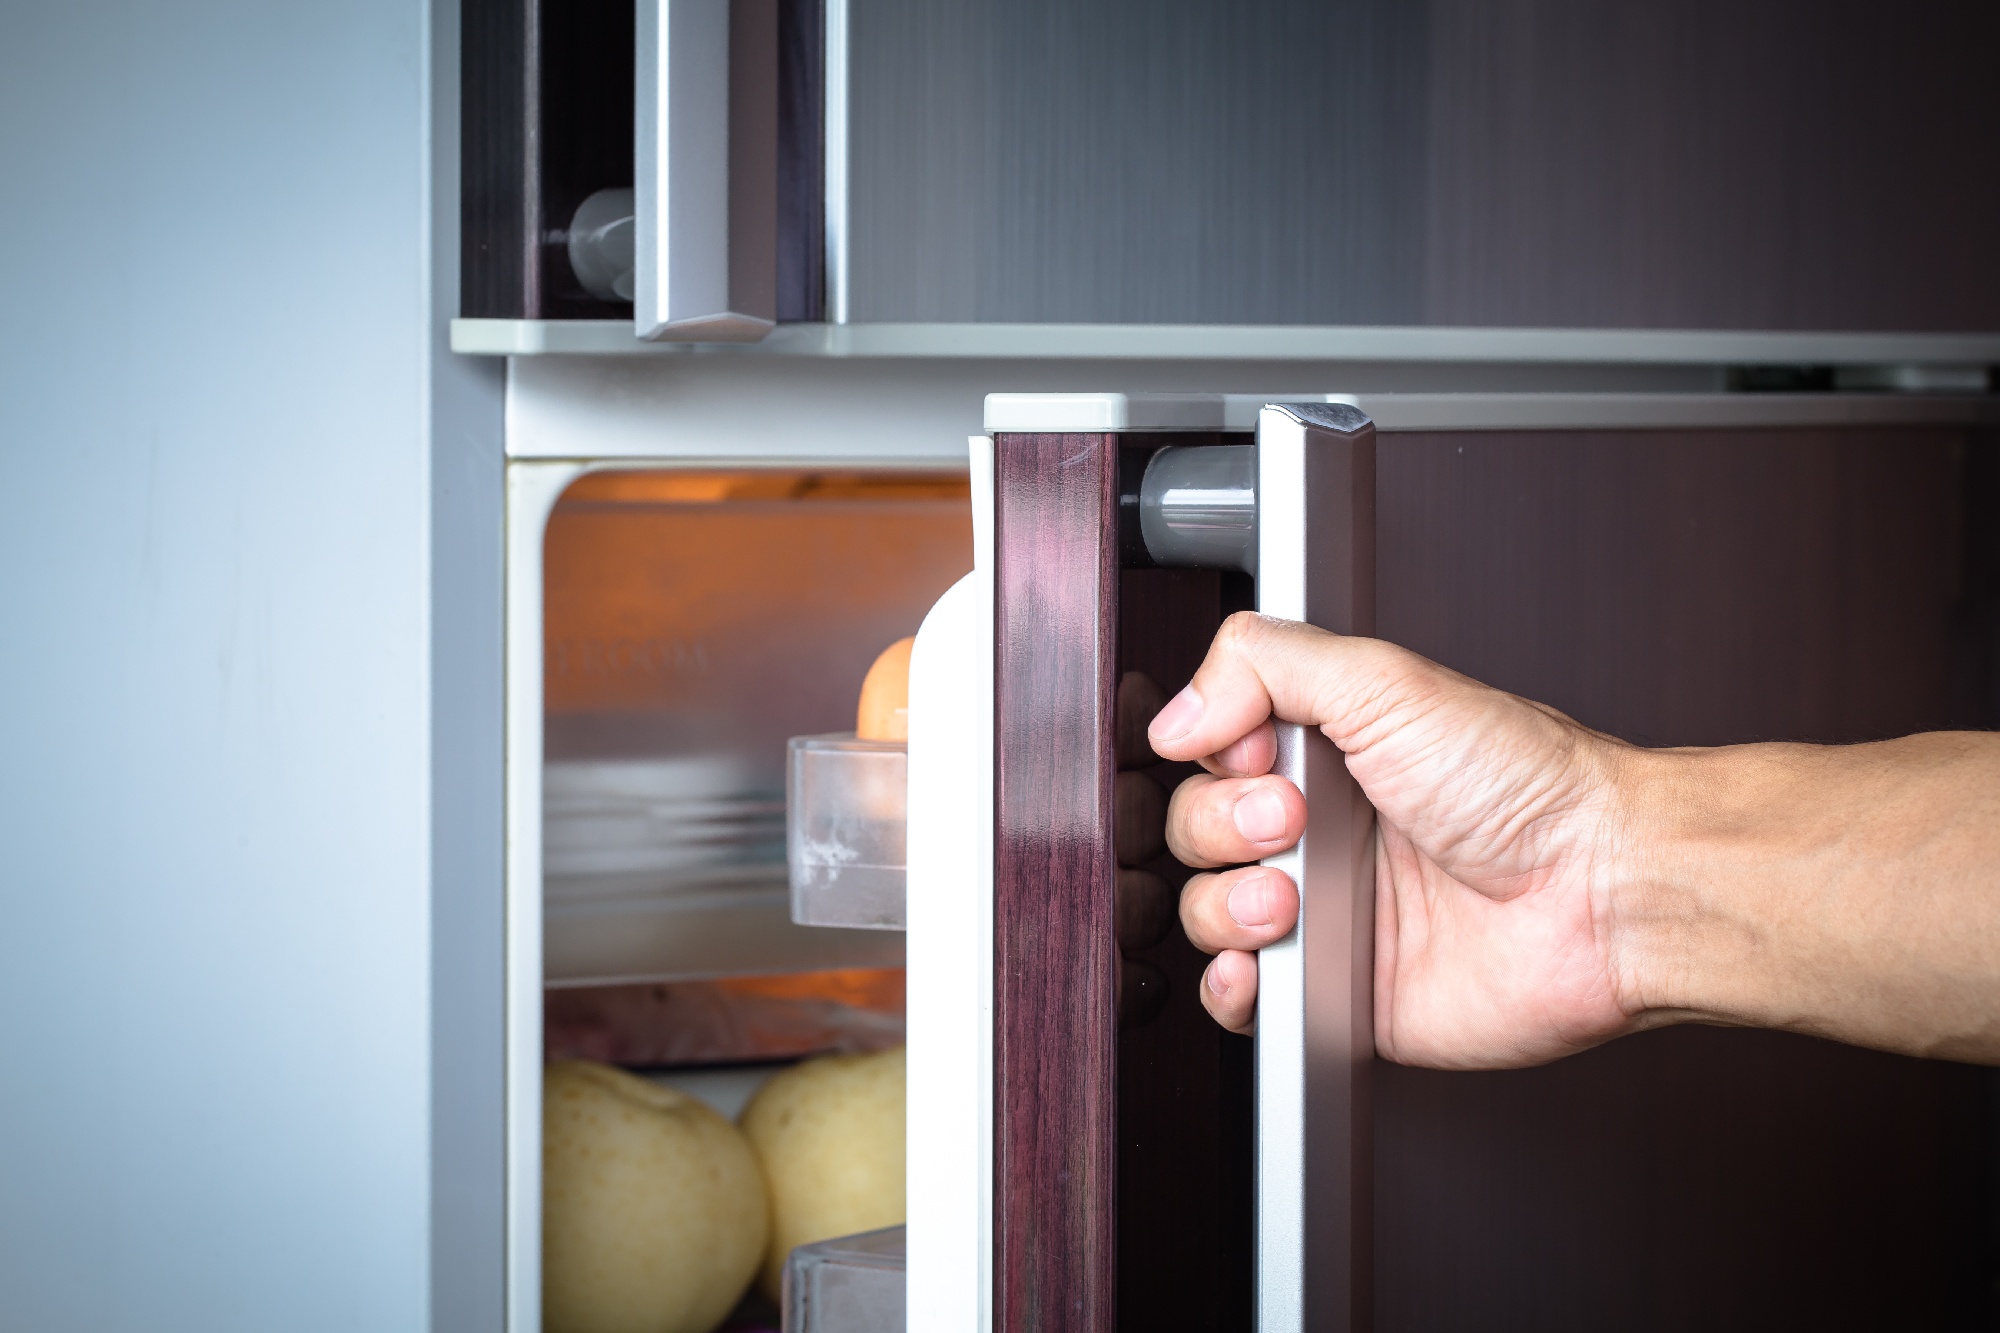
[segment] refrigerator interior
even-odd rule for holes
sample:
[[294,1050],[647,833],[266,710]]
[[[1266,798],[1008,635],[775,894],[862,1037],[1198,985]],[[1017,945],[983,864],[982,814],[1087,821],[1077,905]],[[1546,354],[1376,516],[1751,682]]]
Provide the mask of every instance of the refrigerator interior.
[[[971,509],[964,473],[929,470],[683,467],[587,471],[566,486],[549,511],[542,546],[542,1052],[545,1061],[584,1059],[617,1066],[700,1099],[733,1121],[772,1073],[810,1055],[888,1050],[905,1035],[902,931],[806,927],[791,922],[785,851],[786,740],[796,735],[853,731],[858,688],[878,652],[915,631],[938,596],[972,567]],[[775,1327],[776,1313],[753,1287],[727,1328]]]
[[913,632],[938,596],[971,567],[970,517],[964,477],[930,473],[608,471],[579,478],[553,508],[545,538],[544,973],[551,987],[667,981],[901,964],[900,934],[795,927],[788,916],[784,837],[785,743],[790,736],[853,730],[856,695],[869,665],[886,645]]

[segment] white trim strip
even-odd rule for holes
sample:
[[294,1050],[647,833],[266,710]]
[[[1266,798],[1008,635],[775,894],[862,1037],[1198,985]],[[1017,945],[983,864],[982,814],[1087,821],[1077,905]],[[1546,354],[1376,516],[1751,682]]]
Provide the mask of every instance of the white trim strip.
[[543,533],[557,497],[586,468],[575,463],[510,463],[505,476],[507,505],[505,739],[505,1156],[506,1327],[509,1333],[538,1333],[540,1328],[541,1148],[543,958],[542,954],[541,783],[543,699]]

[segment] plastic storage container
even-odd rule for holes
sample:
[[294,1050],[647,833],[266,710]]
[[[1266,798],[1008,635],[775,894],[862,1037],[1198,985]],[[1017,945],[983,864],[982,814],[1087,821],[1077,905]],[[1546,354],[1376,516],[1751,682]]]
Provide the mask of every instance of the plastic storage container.
[[906,1227],[897,1226],[797,1247],[788,1258],[783,1279],[785,1333],[902,1333],[907,1325],[906,1274]]
[[787,845],[792,919],[799,924],[899,930],[905,928],[907,748],[902,742],[860,740],[850,733],[794,737],[788,742]]

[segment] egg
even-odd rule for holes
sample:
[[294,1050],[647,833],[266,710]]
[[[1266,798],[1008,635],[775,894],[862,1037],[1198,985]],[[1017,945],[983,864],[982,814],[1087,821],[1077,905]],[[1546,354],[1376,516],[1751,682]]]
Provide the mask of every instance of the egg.
[[769,1232],[766,1196],[754,1153],[739,1129],[705,1103],[608,1066],[573,1060],[545,1069],[543,1115],[542,1324],[547,1333],[711,1333],[736,1306],[765,1254]]
[[806,1061],[770,1079],[746,1106],[740,1121],[761,1165],[769,1196],[772,1225],[761,1280],[765,1292],[777,1301],[786,1257],[795,1246],[905,1222],[905,1049],[899,1047],[873,1054],[828,1056]]
[[907,741],[910,660],[915,638],[904,638],[890,645],[874,661],[863,681],[857,711],[856,736],[861,740]]

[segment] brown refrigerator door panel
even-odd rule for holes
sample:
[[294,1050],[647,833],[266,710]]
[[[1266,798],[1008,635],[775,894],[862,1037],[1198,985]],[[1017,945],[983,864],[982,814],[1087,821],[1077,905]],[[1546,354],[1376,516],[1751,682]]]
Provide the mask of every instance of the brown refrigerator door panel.
[[[1255,605],[1348,632],[1367,629],[1372,612],[1373,429],[1357,410],[1320,404],[1280,418],[1257,456],[1257,487],[1293,502],[1269,505],[1257,548],[1258,584],[1234,570],[1150,568],[1151,558],[1119,513],[1158,448],[1221,441],[1211,433],[997,433],[995,439],[995,1265],[996,1329],[1363,1329],[1369,1304],[1368,993],[1370,815],[1330,744],[1315,733],[1287,727],[1281,762],[1315,800],[1314,824],[1297,852],[1279,860],[1306,888],[1307,920],[1269,971],[1274,997],[1258,1047],[1218,1029],[1198,1001],[1204,962],[1175,924],[1154,940],[1116,938],[1121,874],[1153,875],[1176,889],[1190,873],[1129,822],[1159,804],[1119,799],[1120,784],[1170,787],[1193,767],[1148,762],[1141,743],[1117,752],[1117,691],[1130,672],[1147,678],[1161,699],[1187,683],[1225,614]],[[1257,1115],[1253,1088],[1276,1089]]]
[[[1367,973],[1366,914],[1356,907],[1368,816],[1335,756],[1303,776],[1332,794],[1344,862],[1342,930],[1316,940],[1312,855],[1296,994],[1286,992],[1280,951],[1265,953],[1266,1005],[1299,1004],[1294,1044],[1307,1053],[1290,1094],[1272,1077],[1284,1020],[1266,1007],[1256,1046],[1215,1029],[1198,1002],[1203,959],[1178,931],[1117,941],[1119,872],[1144,871],[1176,889],[1190,872],[1165,856],[1121,868],[1120,779],[1138,772],[1168,790],[1189,767],[1147,763],[1116,745],[1119,681],[1142,672],[1165,698],[1186,682],[1227,613],[1256,606],[1380,636],[1644,746],[1772,740],[1857,741],[1946,726],[1992,726],[1993,574],[1971,568],[1995,518],[1989,431],[1882,401],[1801,403],[1803,420],[1853,410],[1854,425],[1732,426],[1740,402],[1669,407],[1695,426],[1487,430],[1409,425],[1425,405],[1362,397],[1380,433],[1324,486],[1278,478],[1256,405],[1204,417],[1190,397],[1103,402],[1097,433],[995,429],[994,1329],[1511,1329],[1978,1327],[1992,1309],[1990,1072],[1778,1034],[1689,1027],[1631,1037],[1536,1070],[1444,1074],[1369,1060],[1366,994],[1316,1007]],[[1156,569],[1120,524],[1120,500],[1164,443],[1249,443],[1260,444],[1258,577],[1221,569]],[[1300,1126],[1290,1164],[1272,1148],[1287,1115]],[[1322,597],[1283,589],[1286,558]],[[1273,1204],[1296,1185],[1292,1222]]]
[[[1628,1038],[1543,1068],[1499,1073],[1440,1073],[1380,1064],[1376,1079],[1376,1324],[1381,1330],[1964,1327],[1984,1300],[1984,1070],[1880,1055],[1782,1034],[1687,1027]],[[1378,469],[1378,632],[1483,681],[1563,709],[1584,723],[1645,745],[1698,745],[1769,739],[1856,741],[1991,719],[1954,717],[1951,686],[1960,591],[1961,479],[1968,436],[1959,429],[1874,427],[1820,430],[1384,434]]]
[[1162,820],[1164,791],[1193,767],[1148,763],[1135,745],[1116,746],[1118,687],[1129,671],[1170,692],[1187,683],[1229,604],[1248,605],[1247,579],[1210,570],[1120,569],[1119,462],[1140,467],[1162,438],[1109,433],[995,436],[995,1106],[994,1329],[1248,1329],[1251,1309],[1251,1044],[1216,1028],[1198,1002],[1202,959],[1174,923],[1118,939],[1120,877],[1158,875],[1152,893],[1176,891],[1189,872],[1158,846],[1158,827],[1128,828],[1118,820]]
[[999,435],[995,441],[995,1106],[994,1329],[1109,1333],[1114,1321],[1116,1028],[1115,863],[1112,840],[1115,629],[1117,624],[1116,435]]

